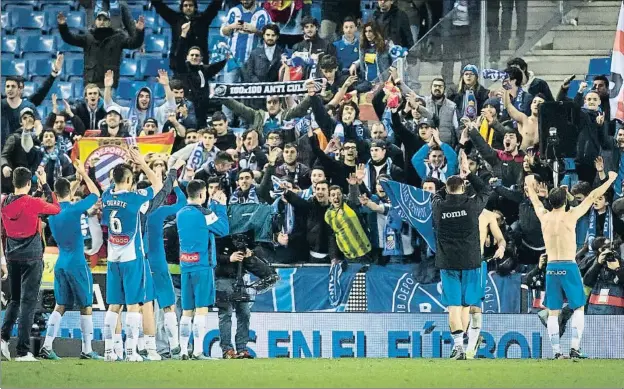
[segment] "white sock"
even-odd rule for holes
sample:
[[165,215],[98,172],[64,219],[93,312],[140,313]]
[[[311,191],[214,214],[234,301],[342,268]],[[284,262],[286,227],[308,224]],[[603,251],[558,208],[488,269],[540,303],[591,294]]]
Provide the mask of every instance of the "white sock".
[[139,325],[139,335],[137,341],[137,347],[139,351],[145,350],[146,349],[145,342],[145,338],[143,328],[143,316],[141,313],[141,317]]
[[179,341],[181,349],[181,354],[184,355],[188,354],[188,346],[191,333],[192,317],[186,316],[182,316],[180,323],[180,341]]
[[80,323],[82,334],[82,353],[88,354],[92,352],[93,328],[93,324],[92,315],[80,315]]
[[203,341],[207,332],[206,319],[207,315],[201,315],[195,314],[193,322],[193,327],[194,345],[193,354],[196,356],[203,354]]
[[153,351],[156,352],[156,343],[155,336],[153,335],[145,335],[145,348],[149,353],[149,351]]
[[44,343],[44,348],[49,349],[47,350],[52,350],[52,346],[54,340],[58,334],[60,323],[62,316],[58,311],[54,310],[50,316],[47,323],[47,328],[46,335]]
[[461,332],[455,333],[452,334],[454,342],[454,346],[457,347],[461,347],[463,351],[463,339],[464,333],[462,330]]
[[139,312],[128,312],[126,315],[126,358],[129,359],[133,357],[136,351],[137,344],[139,336],[141,315]]
[[176,349],[179,345],[178,323],[176,313],[172,311],[164,313],[164,320],[165,328],[169,341],[170,349]]
[[468,336],[469,340],[468,343],[467,350],[473,351],[477,351],[476,348],[477,342],[480,334],[482,322],[482,312],[477,312],[470,315],[472,316],[468,331]]
[[571,348],[576,350],[580,350],[580,344],[582,336],[584,329],[584,314],[583,309],[578,309],[574,311],[571,319],[572,331]]
[[120,333],[114,333],[113,336],[114,348],[114,352],[118,357],[123,358],[124,350],[123,352],[124,347],[122,334]]
[[560,353],[560,342],[559,327],[558,316],[549,316],[547,320],[547,329],[551,344],[553,349],[553,353],[556,354]]
[[[105,355],[109,355],[117,351],[117,340],[115,332],[116,324],[117,326],[118,314],[111,311],[107,311],[105,315],[104,322],[104,328],[105,350]],[[119,333],[119,341],[121,341],[121,336]]]

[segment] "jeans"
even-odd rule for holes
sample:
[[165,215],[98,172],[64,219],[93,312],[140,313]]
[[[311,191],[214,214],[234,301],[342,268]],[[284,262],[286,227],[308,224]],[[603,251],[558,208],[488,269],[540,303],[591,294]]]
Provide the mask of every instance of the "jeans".
[[[247,344],[249,340],[250,310],[251,304],[246,302],[233,302],[229,301],[225,302],[221,301],[217,301],[219,323],[220,339],[220,346],[223,352],[233,350],[231,338],[231,329],[232,323],[231,316],[234,309],[236,312],[237,328],[235,337],[236,349],[239,352],[247,350]],[[236,279],[226,278],[218,278],[216,281],[216,290],[221,295],[229,297],[233,294],[236,281]]]
[[7,342],[10,338],[12,330],[19,317],[17,352],[17,356],[25,356],[30,351],[30,335],[38,299],[44,265],[42,260],[32,260],[30,261],[9,261],[7,265],[9,277],[8,280],[10,287],[11,294],[10,301],[6,309],[4,320],[1,331],[1,338]]

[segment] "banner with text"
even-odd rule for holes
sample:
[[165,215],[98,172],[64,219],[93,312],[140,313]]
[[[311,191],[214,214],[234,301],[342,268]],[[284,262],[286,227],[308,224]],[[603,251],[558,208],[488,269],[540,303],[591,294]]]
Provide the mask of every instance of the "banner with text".
[[[210,83],[210,98],[250,99],[255,98],[265,98],[271,96],[279,97],[303,95],[307,93],[307,88],[305,84],[308,80],[300,81],[278,82],[258,83],[240,83],[234,84]],[[315,90],[318,92],[322,90],[323,79],[314,79]]]

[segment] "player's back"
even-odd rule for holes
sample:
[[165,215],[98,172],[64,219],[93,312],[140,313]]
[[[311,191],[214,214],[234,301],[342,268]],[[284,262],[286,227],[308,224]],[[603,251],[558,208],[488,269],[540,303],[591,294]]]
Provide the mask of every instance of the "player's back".
[[108,225],[108,261],[115,262],[127,262],[144,256],[144,251],[141,232],[140,221],[140,214],[146,211],[149,205],[149,200],[153,199],[153,191],[150,187],[135,192],[125,191],[109,191],[105,192],[102,199],[103,209],[103,224]]
[[207,214],[208,210],[198,205],[187,205],[178,211],[176,220],[180,244],[180,263],[183,272],[192,270],[192,268],[213,267],[217,264],[213,264],[209,254],[210,241],[214,241],[209,234],[209,230],[207,227],[207,218],[216,216],[212,213]]
[[86,263],[84,253],[83,227],[81,218],[86,211],[97,203],[98,195],[91,194],[76,203],[66,202],[59,203],[61,210],[59,214],[49,217],[48,221],[53,237],[57,244],[59,251],[59,255],[56,266],[59,267],[68,267]]
[[555,210],[546,213],[542,216],[541,221],[543,236],[548,257],[548,261],[574,261],[576,253],[576,218],[568,212]]

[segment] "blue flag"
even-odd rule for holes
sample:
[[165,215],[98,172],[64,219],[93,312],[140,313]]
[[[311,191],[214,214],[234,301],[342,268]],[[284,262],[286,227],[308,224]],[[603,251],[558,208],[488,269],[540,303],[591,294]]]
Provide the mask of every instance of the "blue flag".
[[430,199],[431,195],[430,193],[409,185],[389,180],[385,181],[381,180],[381,184],[384,190],[390,198],[393,208],[398,211],[400,217],[414,227],[427,243],[430,248],[434,253],[436,249],[435,240],[435,235],[432,223],[432,207]]

